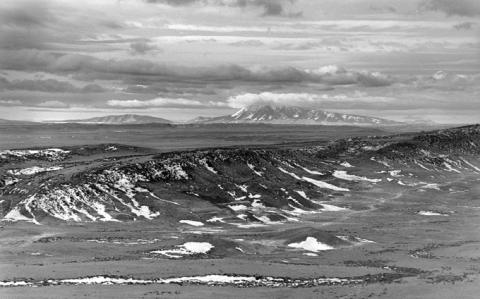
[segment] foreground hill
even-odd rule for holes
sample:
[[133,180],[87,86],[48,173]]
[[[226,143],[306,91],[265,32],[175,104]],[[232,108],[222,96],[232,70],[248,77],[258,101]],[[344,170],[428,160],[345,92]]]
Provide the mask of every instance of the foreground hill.
[[[185,200],[208,203],[223,209],[222,217],[233,217],[231,221],[250,221],[264,223],[289,220],[300,210],[305,211],[322,209],[322,205],[310,198],[325,198],[338,193],[366,188],[371,184],[381,184],[419,187],[440,184],[427,177],[432,173],[448,175],[479,171],[480,133],[479,125],[460,128],[441,130],[428,133],[381,137],[352,138],[323,145],[304,145],[249,149],[235,148],[190,151],[150,155],[138,148],[115,145],[53,149],[9,150],[0,152],[0,160],[3,170],[0,174],[3,184],[4,219],[39,222],[53,220],[76,221],[95,221],[153,219],[164,209],[163,205],[172,197],[177,201],[168,207],[181,214],[187,212],[178,210],[176,205]],[[106,159],[101,163],[84,163],[80,165],[73,163],[79,156],[120,156],[123,150],[125,154],[145,153],[142,157]],[[350,165],[361,165],[350,173]],[[203,217],[197,215],[196,220],[204,221]],[[30,165],[21,169],[21,164]]]
[[214,298],[266,297],[316,298],[350,297],[353,292],[360,298],[425,298],[456,298],[458,293],[467,298],[476,298],[480,271],[478,228],[480,224],[480,125],[424,133],[346,138],[334,141],[208,149],[158,153],[150,149],[115,144],[79,145],[57,148],[35,148],[0,151],[0,245],[6,271],[0,271],[0,297],[51,298],[53,293],[62,298],[91,296],[97,292],[116,290],[115,298],[159,298],[159,289],[166,297],[193,298]]
[[259,123],[280,124],[333,125],[377,126],[383,126],[400,125],[402,123],[380,118],[323,111],[323,110],[304,108],[305,107],[287,106],[253,105],[242,109],[230,115],[217,117],[199,117],[190,121],[194,123]]
[[95,117],[86,119],[70,120],[60,121],[63,123],[68,123],[91,124],[110,124],[114,125],[127,124],[149,124],[153,123],[168,124],[172,123],[171,121],[166,119],[150,116],[145,115],[129,114],[122,115],[111,115],[100,117]]

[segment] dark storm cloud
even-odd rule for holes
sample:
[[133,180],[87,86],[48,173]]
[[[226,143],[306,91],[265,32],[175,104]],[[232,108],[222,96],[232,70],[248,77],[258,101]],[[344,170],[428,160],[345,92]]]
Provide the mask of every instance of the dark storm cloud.
[[69,82],[63,81],[59,81],[54,79],[38,80],[16,80],[10,81],[4,77],[0,77],[0,90],[20,90],[31,91],[52,92],[75,93],[90,93],[105,92],[106,89],[96,84],[89,84],[83,87],[77,87]]
[[426,0],[420,3],[420,9],[425,10],[435,11],[439,11],[443,12],[448,15],[469,16],[473,16],[480,15],[480,0],[458,0],[454,1],[450,0]]
[[370,5],[369,8],[372,11],[382,13],[396,13],[397,11],[398,10],[394,7],[390,5],[384,5],[386,6],[380,5]]
[[129,85],[121,91],[126,93],[137,94],[153,94],[165,96],[177,96],[196,95],[194,96],[203,95],[216,95],[217,93],[218,86],[213,86],[202,84],[169,83],[162,82],[162,83],[153,82],[153,83],[146,85],[136,84],[138,85]]
[[[68,48],[68,50],[75,49],[75,45],[88,44],[87,40],[104,34],[112,30],[119,30],[125,27],[123,23],[115,19],[115,17],[100,17],[92,13],[83,15],[73,9],[70,11],[64,6],[46,1],[30,1],[20,0],[18,1],[0,1],[0,49],[18,50],[21,49],[53,49]],[[132,42],[135,40],[124,41],[119,36],[115,42]],[[114,34],[111,34],[112,38],[116,38]],[[110,41],[104,41],[105,44]]]
[[265,43],[259,40],[253,40],[254,39],[250,40],[243,41],[233,42],[228,45],[234,46],[243,47],[258,47],[265,46]]
[[113,20],[103,20],[105,21],[100,21],[99,24],[104,27],[111,29],[124,29],[125,27],[125,25],[120,22]]
[[141,59],[115,60],[106,60],[78,54],[60,54],[31,50],[7,51],[0,56],[0,68],[12,70],[37,71],[74,75],[76,79],[91,80],[99,79],[108,80],[125,80],[138,77],[143,77],[152,81],[179,82],[224,82],[233,81],[256,82],[273,82],[292,83],[309,82],[330,84],[334,85],[355,84],[366,86],[386,86],[394,83],[391,79],[384,75],[377,73],[351,71],[337,67],[326,71],[306,70],[293,67],[261,67],[252,69],[233,64],[204,67],[189,67],[160,64]]
[[250,1],[246,0],[238,0],[234,2],[234,6],[235,5],[239,7],[245,7],[249,6],[249,5],[262,7],[264,11],[263,14],[265,16],[278,16],[283,14],[284,10],[283,5],[281,1],[261,0]]
[[39,1],[20,1],[12,5],[8,5],[0,9],[0,48],[7,49],[39,49],[44,48],[46,42],[51,39],[47,28],[49,24],[57,20],[46,5]]
[[474,22],[464,22],[456,24],[453,27],[458,30],[468,30],[472,29],[475,24]]
[[156,46],[149,43],[148,41],[142,40],[143,41],[139,41],[130,43],[130,48],[133,54],[145,54],[152,51],[158,50],[160,49]]
[[30,28],[35,27],[35,28],[47,26],[51,22],[55,20],[54,16],[45,4],[40,1],[19,1],[16,4],[2,9],[0,13],[1,24],[4,26],[26,28]]
[[172,6],[182,6],[191,5],[195,3],[201,2],[205,2],[201,0],[145,0],[145,2],[150,3],[155,3],[164,4]]
[[290,4],[296,2],[296,0],[233,0],[229,1],[225,0],[144,0],[148,3],[152,3],[163,4],[173,6],[187,6],[196,4],[205,5],[210,5],[223,6],[243,8],[254,7],[261,8],[263,11],[262,16],[276,16],[299,17],[302,15],[302,12],[287,12],[285,8],[285,4]]

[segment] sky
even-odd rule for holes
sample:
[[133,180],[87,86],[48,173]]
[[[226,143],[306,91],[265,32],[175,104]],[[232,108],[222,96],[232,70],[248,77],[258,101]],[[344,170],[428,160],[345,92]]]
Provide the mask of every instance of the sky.
[[0,118],[39,121],[88,118],[103,115],[132,113],[150,115],[181,122],[200,116],[218,116],[232,113],[242,107],[255,104],[294,105],[347,113],[381,117],[407,122],[480,123],[480,0],[175,0],[33,0],[1,0],[0,5]]

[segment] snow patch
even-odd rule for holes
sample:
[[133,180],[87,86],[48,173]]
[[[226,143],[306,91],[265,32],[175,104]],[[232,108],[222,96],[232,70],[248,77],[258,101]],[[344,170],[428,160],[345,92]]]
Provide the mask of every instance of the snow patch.
[[366,181],[374,183],[380,182],[383,180],[379,179],[371,179],[366,177],[353,175],[349,174],[348,175],[346,171],[335,170],[333,173],[333,176],[337,178],[349,181]]
[[248,185],[244,184],[245,185],[236,185],[238,184],[234,185],[242,191],[246,193],[248,192]]
[[480,172],[480,168],[479,168],[471,163],[465,159],[463,158],[459,158],[469,166],[475,170],[475,171]]
[[402,177],[402,175],[400,175],[401,171],[402,170],[392,170],[390,171],[389,172],[390,176],[395,177]]
[[71,152],[57,148],[48,148],[50,149],[34,150],[8,150],[0,151],[0,158],[5,159],[9,157],[28,158],[46,158],[47,160],[54,161],[63,159],[65,155]]
[[347,242],[362,243],[375,243],[375,242],[370,240],[357,237],[351,236],[337,235],[336,237],[342,240]]
[[338,211],[343,211],[348,209],[341,207],[340,207],[333,205],[321,203],[321,204],[323,208],[320,210],[325,211],[329,211],[333,212]]
[[202,158],[204,159],[200,159],[199,162],[202,165],[209,171],[215,174],[219,174],[218,173],[214,168],[209,165],[206,159],[207,158]]
[[305,199],[309,200],[310,199],[306,194],[304,191],[300,190],[295,190],[295,192],[299,194],[299,195]]
[[128,278],[112,276],[99,276],[64,279],[53,279],[29,282],[23,281],[0,281],[0,287],[23,287],[21,286],[36,287],[62,285],[140,285],[163,284],[186,284],[216,286],[226,286],[230,285],[240,287],[269,287],[273,288],[298,287],[308,287],[322,285],[336,285],[357,284],[364,283],[366,280],[331,277],[301,279],[295,279],[283,277],[241,276],[221,274],[209,274],[200,276],[175,277],[163,279],[162,278],[148,279],[144,279]]
[[256,170],[255,169],[254,165],[253,165],[249,163],[247,163],[247,166],[257,175],[262,177],[263,175],[263,173]]
[[448,216],[448,214],[441,213],[433,211],[429,211],[423,210],[421,212],[420,210],[417,214],[425,216]]
[[325,173],[317,171],[311,170],[308,169],[299,165],[300,169],[301,167],[302,169],[310,174],[317,175],[325,175]]
[[190,220],[180,220],[179,223],[185,224],[197,227],[201,226],[205,226],[204,225],[202,222]]
[[9,170],[8,173],[14,175],[33,175],[39,173],[46,172],[55,171],[63,169],[63,167],[59,166],[44,167],[34,166],[33,167],[21,169]]
[[288,244],[288,248],[289,247],[306,250],[307,251],[315,252],[334,249],[334,247],[330,246],[330,245],[319,242],[316,238],[312,237],[307,237],[305,241],[300,242],[296,243],[292,243]]
[[234,211],[236,211],[247,210],[248,208],[247,206],[243,205],[229,205],[228,207]]
[[350,191],[349,189],[336,186],[328,183],[310,178],[306,177],[302,177],[303,180],[308,182],[320,188],[329,189],[335,191]]
[[452,172],[461,173],[461,171],[460,171],[457,169],[456,169],[449,164],[450,163],[444,162],[443,161],[443,165],[447,168],[447,171]]
[[16,207],[13,209],[8,213],[4,217],[2,220],[5,221],[17,222],[18,221],[25,221],[33,223],[37,225],[41,225],[40,224],[35,218],[35,217],[30,218],[25,216],[26,215],[21,214],[20,209],[19,211],[18,207]]
[[284,173],[288,174],[289,175],[298,180],[303,180],[300,177],[293,173],[289,172],[284,169],[280,167],[277,168]]
[[164,255],[171,258],[180,258],[188,255],[205,254],[215,247],[207,242],[188,242],[181,245],[177,245],[176,248],[168,250],[160,250],[150,251],[151,254],[159,254]]
[[432,189],[440,191],[441,190],[439,184],[437,183],[425,183],[425,185],[421,186],[421,188],[428,189]]
[[341,163],[340,164],[340,165],[347,168],[350,168],[355,167],[349,163],[350,162],[345,161]]
[[225,222],[222,217],[216,217],[216,216],[211,218],[207,220],[206,221],[206,222],[213,223],[217,222],[224,223],[225,223]]

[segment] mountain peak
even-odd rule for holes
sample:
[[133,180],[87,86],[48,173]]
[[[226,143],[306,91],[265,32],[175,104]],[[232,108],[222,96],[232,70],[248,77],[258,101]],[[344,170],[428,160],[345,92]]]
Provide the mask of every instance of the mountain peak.
[[85,119],[71,120],[61,121],[68,123],[78,123],[99,124],[138,124],[159,123],[168,124],[173,122],[162,118],[145,115],[131,114],[123,114],[121,115],[109,115],[100,117],[96,117]]
[[230,115],[220,117],[196,119],[195,122],[200,123],[265,123],[276,124],[331,125],[349,125],[370,126],[397,125],[401,123],[381,118],[357,115],[339,113],[297,106],[261,104],[256,104],[245,107]]

